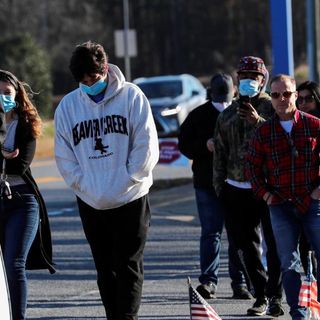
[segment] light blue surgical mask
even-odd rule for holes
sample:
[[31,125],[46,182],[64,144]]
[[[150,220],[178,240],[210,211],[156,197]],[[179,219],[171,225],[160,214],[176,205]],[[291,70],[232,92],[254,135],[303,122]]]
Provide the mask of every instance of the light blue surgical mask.
[[252,97],[256,95],[260,92],[260,89],[259,82],[255,80],[249,79],[241,79],[240,81],[239,88],[239,92],[241,96],[247,96]]
[[6,113],[10,111],[11,110],[16,107],[16,103],[13,97],[9,95],[0,95],[0,101]]
[[107,86],[107,82],[106,82],[102,79],[100,79],[91,86],[88,86],[82,83],[80,83],[80,89],[85,93],[94,96],[102,92]]

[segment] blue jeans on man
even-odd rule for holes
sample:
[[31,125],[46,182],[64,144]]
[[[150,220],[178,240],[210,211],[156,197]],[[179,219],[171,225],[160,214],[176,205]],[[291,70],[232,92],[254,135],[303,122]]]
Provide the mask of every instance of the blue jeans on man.
[[[196,200],[201,227],[200,248],[200,264],[201,274],[199,278],[200,283],[204,284],[211,281],[216,287],[218,282],[218,273],[220,257],[221,243],[221,237],[224,221],[224,217],[222,209],[214,189],[202,188],[196,187],[195,192]],[[246,286],[245,278],[240,268],[240,261],[237,252],[233,247],[229,245],[228,254],[229,252],[229,272],[232,283],[232,287],[234,288],[242,286]]]
[[[277,246],[279,257],[281,261],[281,269],[284,289],[286,294],[287,302],[290,307],[290,313],[293,320],[305,319],[306,315],[306,308],[298,305],[299,295],[301,284],[300,268],[301,264],[298,248],[299,239],[302,228],[315,253],[317,258],[320,257],[320,200],[312,200],[311,204],[307,213],[300,213],[294,205],[290,201],[280,204],[270,206],[271,221]],[[319,263],[318,266],[318,293],[320,280],[319,273]]]

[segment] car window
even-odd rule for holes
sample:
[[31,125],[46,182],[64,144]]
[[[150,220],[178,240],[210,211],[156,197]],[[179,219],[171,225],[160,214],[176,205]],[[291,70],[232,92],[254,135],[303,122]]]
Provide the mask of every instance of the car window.
[[138,85],[147,97],[148,98],[162,98],[167,97],[174,98],[182,94],[182,83],[183,82],[174,80],[172,81],[150,82],[139,83]]
[[197,79],[189,78],[188,78],[185,83],[186,83],[186,92],[188,92],[188,95],[191,96],[196,94],[200,94],[201,90],[201,86],[200,81],[199,83]]

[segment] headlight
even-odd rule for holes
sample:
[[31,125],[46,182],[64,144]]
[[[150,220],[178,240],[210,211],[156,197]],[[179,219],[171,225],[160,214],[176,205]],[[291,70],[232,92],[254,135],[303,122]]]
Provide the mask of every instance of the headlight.
[[160,113],[162,116],[167,117],[165,116],[170,116],[178,114],[180,112],[181,108],[178,104],[177,106],[168,107],[162,110]]

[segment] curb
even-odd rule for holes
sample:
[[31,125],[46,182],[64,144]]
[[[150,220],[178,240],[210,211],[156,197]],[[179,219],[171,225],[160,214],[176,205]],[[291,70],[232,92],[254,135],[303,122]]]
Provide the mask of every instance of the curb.
[[165,189],[169,189],[175,187],[188,184],[193,182],[193,181],[192,177],[188,178],[183,178],[163,179],[158,179],[154,180],[153,184],[150,189],[150,192],[153,192]]

